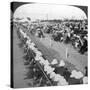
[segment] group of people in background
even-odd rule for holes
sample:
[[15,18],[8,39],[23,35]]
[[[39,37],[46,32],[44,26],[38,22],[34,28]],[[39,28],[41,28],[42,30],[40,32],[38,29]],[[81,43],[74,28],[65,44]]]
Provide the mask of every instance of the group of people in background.
[[[79,53],[83,54],[87,52],[88,50],[88,24],[87,20],[75,20],[71,21],[67,20],[69,21],[64,21],[57,23],[48,21],[42,22],[37,23],[39,22],[34,22],[27,24],[29,23],[22,23],[22,25],[23,27],[28,29],[30,33],[34,34],[38,37],[40,38],[44,38],[45,36],[45,34],[49,34],[52,40],[59,42],[64,42],[66,44],[72,44],[72,45]],[[21,24],[20,22],[19,24]]]

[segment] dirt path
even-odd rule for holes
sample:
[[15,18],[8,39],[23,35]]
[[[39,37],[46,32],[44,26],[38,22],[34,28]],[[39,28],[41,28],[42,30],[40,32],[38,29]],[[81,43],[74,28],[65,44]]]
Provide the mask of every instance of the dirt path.
[[24,88],[29,86],[27,84],[28,80],[24,80],[26,72],[25,65],[24,67],[23,57],[22,59],[23,55],[22,50],[20,49],[18,45],[19,41],[19,40],[16,33],[15,28],[14,30],[14,35],[13,33],[14,39],[14,47],[13,45],[14,48],[13,49],[14,53],[13,51],[14,57],[13,56],[14,60],[13,58],[14,68],[14,87],[17,88]]

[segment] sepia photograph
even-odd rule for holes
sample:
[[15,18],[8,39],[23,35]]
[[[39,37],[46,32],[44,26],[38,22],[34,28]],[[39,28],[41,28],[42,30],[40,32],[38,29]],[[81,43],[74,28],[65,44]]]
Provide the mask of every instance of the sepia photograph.
[[11,87],[14,88],[20,88],[39,87],[58,86],[77,85],[81,85],[88,84],[88,6],[70,5],[41,3],[31,2],[11,2],[10,5],[11,5],[10,10],[11,17],[10,21],[11,27],[11,74]]

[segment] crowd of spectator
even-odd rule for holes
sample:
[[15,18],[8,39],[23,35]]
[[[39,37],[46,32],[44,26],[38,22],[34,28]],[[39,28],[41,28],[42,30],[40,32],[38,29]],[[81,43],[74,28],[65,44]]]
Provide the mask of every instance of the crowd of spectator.
[[29,30],[30,33],[34,34],[39,37],[42,38],[46,37],[45,36],[45,34],[49,34],[51,38],[52,39],[57,42],[64,42],[66,44],[71,44],[79,53],[84,54],[88,51],[88,24],[87,20],[68,20],[66,21],[62,21],[57,23],[55,22],[46,21],[40,22],[31,22],[33,23],[24,22],[18,23],[20,24],[25,28],[28,30]]

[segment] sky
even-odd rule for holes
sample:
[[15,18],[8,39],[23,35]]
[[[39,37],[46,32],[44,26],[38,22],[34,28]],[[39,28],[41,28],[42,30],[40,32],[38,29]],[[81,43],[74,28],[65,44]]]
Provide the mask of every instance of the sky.
[[14,17],[16,18],[17,17],[24,18],[25,20],[26,17],[30,17],[32,21],[36,20],[37,19],[50,19],[48,20],[57,19],[66,19],[64,18],[73,19],[86,19],[87,17],[83,10],[80,9],[80,8],[72,6],[65,5],[61,5],[47,4],[39,4],[36,3],[32,4],[25,4],[17,8],[14,13]]

